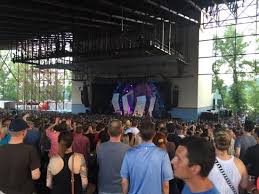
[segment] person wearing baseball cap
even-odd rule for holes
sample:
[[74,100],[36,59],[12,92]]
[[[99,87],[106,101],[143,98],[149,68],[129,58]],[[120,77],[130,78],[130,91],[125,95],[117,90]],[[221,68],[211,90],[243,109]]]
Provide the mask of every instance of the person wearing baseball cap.
[[33,194],[34,190],[33,180],[40,179],[40,161],[36,150],[33,146],[24,144],[23,140],[26,135],[27,129],[29,127],[27,123],[22,119],[18,118],[11,121],[10,125],[8,130],[11,137],[9,143],[0,147],[0,189],[3,193],[14,194]]

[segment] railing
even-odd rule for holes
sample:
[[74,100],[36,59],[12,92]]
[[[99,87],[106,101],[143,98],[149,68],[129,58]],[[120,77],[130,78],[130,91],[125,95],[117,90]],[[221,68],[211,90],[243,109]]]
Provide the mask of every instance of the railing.
[[170,49],[169,46],[166,44],[162,44],[162,42],[156,39],[156,40],[152,42],[154,47],[164,52],[169,55],[174,55],[180,60],[186,63],[187,63],[185,57],[182,55],[184,54],[182,54],[173,48],[171,47]]

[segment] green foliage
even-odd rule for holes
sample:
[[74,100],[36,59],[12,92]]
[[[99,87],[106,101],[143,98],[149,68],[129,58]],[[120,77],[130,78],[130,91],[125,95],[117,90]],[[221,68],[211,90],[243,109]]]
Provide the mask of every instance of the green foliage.
[[247,81],[243,81],[243,88],[245,88],[245,93],[247,101],[247,110],[249,111],[250,115],[250,117],[254,117],[253,118],[257,115],[259,115],[259,78],[257,83],[255,79],[253,80]]
[[0,99],[9,100],[16,100],[17,96],[17,86],[16,81],[12,74],[11,73],[12,71],[13,73],[14,69],[11,65],[12,62],[9,59],[9,55],[10,53],[5,52],[7,51],[0,51],[0,54],[2,58],[0,58]]
[[[65,70],[65,79],[69,80],[64,86],[63,78],[56,77],[53,75],[49,75],[47,72],[46,75],[42,75],[39,82],[39,69],[33,68],[27,64],[16,64],[12,63],[11,59],[11,55],[6,51],[0,51],[0,55],[2,59],[6,59],[5,63],[0,59],[0,99],[11,100],[26,100],[24,101],[37,100],[42,101],[46,100],[50,100],[60,102],[64,100],[64,98],[71,101],[71,79],[70,81],[71,72]],[[48,70],[40,70],[43,72]],[[45,81],[49,79],[51,81]]]
[[217,62],[212,65],[213,76],[212,85],[212,91],[215,92],[217,88],[218,89],[220,96],[221,94],[222,100],[223,105],[224,103],[227,92],[227,88],[224,84],[224,80],[219,77],[220,67]]
[[66,85],[65,93],[66,91],[65,99],[67,100],[71,100],[72,98],[72,83],[70,79],[69,82],[67,86]]
[[[220,39],[216,36],[214,36],[213,48],[215,53],[220,59],[216,60],[212,67],[213,73],[213,90],[218,89],[223,99],[224,104],[226,108],[231,108],[234,113],[241,112],[248,110],[254,109],[255,101],[253,105],[251,102],[256,99],[253,97],[255,89],[245,89],[249,87],[243,83],[245,78],[247,79],[249,77],[243,71],[251,67],[254,68],[257,64],[254,62],[245,60],[244,55],[247,47],[249,43],[244,41],[244,39],[241,33],[237,33],[235,26],[231,26],[226,29],[224,34],[224,38]],[[223,80],[219,77],[221,70],[223,66],[228,68],[227,73],[232,74],[233,84],[228,90]],[[254,86],[253,84],[249,86]]]
[[240,81],[236,83],[234,82],[230,88],[229,95],[229,105],[233,111],[233,112],[237,113],[239,112],[243,112],[247,110],[247,101],[245,97],[245,91],[243,87],[242,86],[242,82]]

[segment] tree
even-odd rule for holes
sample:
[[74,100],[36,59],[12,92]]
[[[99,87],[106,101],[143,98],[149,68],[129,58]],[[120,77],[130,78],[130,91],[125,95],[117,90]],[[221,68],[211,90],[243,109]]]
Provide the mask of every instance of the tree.
[[244,87],[246,91],[246,95],[248,107],[248,110],[250,110],[250,112],[255,113],[259,111],[259,88],[256,82],[256,80],[250,80],[248,81],[243,81],[243,87]]
[[0,61],[0,99],[11,100],[16,100],[17,96],[16,94],[17,92],[17,83],[12,74],[13,72],[13,66],[10,64],[12,63],[10,60],[10,52],[2,51],[0,51],[1,60]]
[[[244,54],[248,45],[248,43],[244,41],[242,34],[236,32],[236,26],[228,26],[224,34],[224,38],[220,39],[216,36],[214,36],[213,48],[216,55],[222,57],[213,64],[214,81],[213,85],[217,88],[224,99],[229,95],[228,101],[228,106],[236,113],[245,111],[247,108],[247,102],[245,96],[245,91],[242,85],[242,81],[245,75],[243,70],[253,65],[253,63],[244,59]],[[224,94],[223,90],[224,86],[222,82],[219,78],[220,68],[227,65],[228,69],[226,73],[232,74],[233,82],[229,92]],[[226,105],[226,100],[224,100],[224,101]]]
[[72,83],[70,79],[66,87],[65,92],[66,94],[65,99],[70,100],[71,100],[72,96]]
[[[50,100],[59,102],[64,100],[64,91],[67,95],[68,99],[71,99],[71,81],[64,85],[64,80],[63,80],[61,72],[59,70],[57,75],[52,70],[50,74],[48,70],[41,70],[34,68],[30,65],[26,64],[17,64],[12,62],[10,53],[6,51],[0,51],[0,56],[4,59],[6,58],[5,62],[0,61],[0,99],[11,100],[22,100],[26,101],[35,100],[41,101]],[[71,73],[66,71],[65,79],[69,80],[71,76]]]
[[224,84],[224,80],[219,77],[220,71],[220,67],[217,63],[213,63],[212,68],[213,74],[212,87],[212,91],[215,92],[216,92],[216,89],[218,89],[220,96],[221,94],[222,100],[222,104],[224,105],[226,94],[227,96],[227,88]]

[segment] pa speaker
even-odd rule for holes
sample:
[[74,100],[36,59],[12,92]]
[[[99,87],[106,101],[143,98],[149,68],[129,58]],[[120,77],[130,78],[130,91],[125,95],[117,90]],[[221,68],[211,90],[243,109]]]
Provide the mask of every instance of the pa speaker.
[[178,107],[179,97],[179,89],[176,85],[173,89],[173,95],[172,93],[173,97],[172,107]]
[[81,97],[82,105],[83,103],[85,107],[88,107],[89,105],[88,93],[88,89],[86,85],[85,86],[84,84],[83,89],[81,92]]

